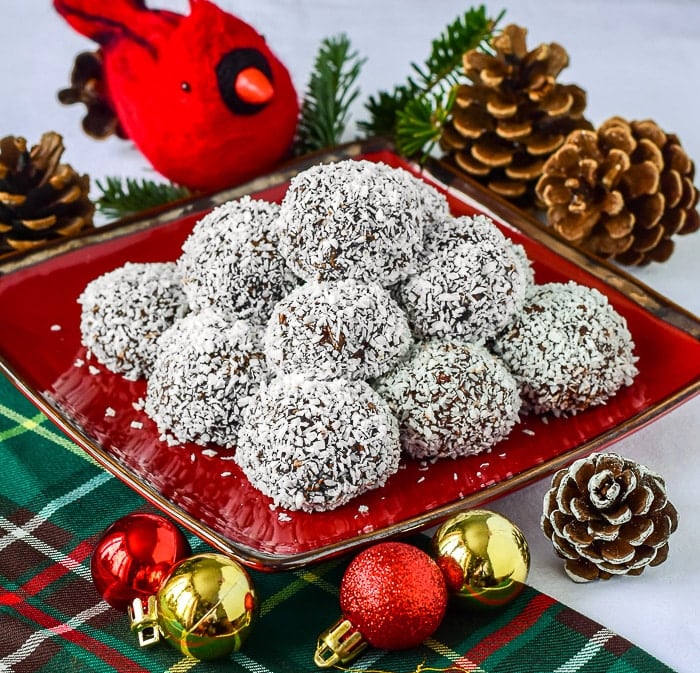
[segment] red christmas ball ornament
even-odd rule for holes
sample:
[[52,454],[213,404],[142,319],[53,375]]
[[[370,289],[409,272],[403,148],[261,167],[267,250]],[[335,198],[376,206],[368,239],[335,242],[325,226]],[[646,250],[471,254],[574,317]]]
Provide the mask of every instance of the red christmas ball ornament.
[[340,590],[340,603],[343,617],[319,637],[314,660],[319,667],[328,667],[350,661],[369,644],[379,649],[396,650],[416,647],[433,634],[441,622],[447,606],[447,591],[443,574],[433,559],[421,550],[405,543],[389,542],[376,545],[360,553],[349,565],[342,580]]
[[145,601],[159,589],[174,563],[191,555],[191,548],[183,533],[170,521],[158,515],[146,513],[135,513],[119,519],[106,530],[94,548],[91,560],[91,572],[94,584],[104,601],[124,612],[136,597]]

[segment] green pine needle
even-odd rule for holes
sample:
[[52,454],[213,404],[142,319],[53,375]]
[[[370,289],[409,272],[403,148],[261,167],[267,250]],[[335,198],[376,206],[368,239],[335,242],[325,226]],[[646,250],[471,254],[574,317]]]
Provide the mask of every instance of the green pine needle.
[[355,83],[366,60],[359,58],[357,51],[352,51],[350,41],[345,34],[323,40],[318,52],[303,103],[297,134],[296,150],[299,154],[332,146],[339,143],[347,127],[349,116],[349,108],[359,95],[359,90]]
[[407,156],[412,156],[423,152],[423,158],[427,157],[441,137],[442,129],[449,116],[456,97],[456,88],[452,88],[448,93],[445,101],[444,96],[424,94],[408,102],[404,109],[397,112],[396,136],[397,148],[399,152]]
[[170,183],[160,183],[147,179],[123,178],[112,176],[106,176],[104,185],[100,180],[96,180],[96,184],[102,193],[96,202],[98,210],[107,217],[115,219],[160,206],[190,196],[191,192],[186,188]]
[[400,152],[409,156],[422,153],[424,158],[439,139],[442,127],[448,119],[456,97],[456,89],[463,75],[463,54],[477,47],[487,52],[496,27],[504,15],[504,10],[494,19],[487,17],[485,5],[470,9],[447,26],[441,35],[432,42],[430,54],[423,65],[411,64],[413,74],[408,77],[406,83],[395,87],[392,92],[381,91],[375,96],[371,96],[366,105],[371,119],[360,123],[360,127],[370,135],[387,135],[394,138]]

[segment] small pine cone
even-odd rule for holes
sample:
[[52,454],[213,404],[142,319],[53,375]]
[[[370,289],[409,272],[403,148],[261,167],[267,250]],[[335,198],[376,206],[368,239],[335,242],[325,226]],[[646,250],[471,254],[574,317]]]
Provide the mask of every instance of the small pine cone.
[[700,227],[700,216],[697,210],[699,194],[694,184],[694,166],[675,135],[666,133],[652,120],[628,122],[620,117],[613,117],[602,124],[597,131],[576,131],[571,133],[562,147],[548,159],[536,188],[537,196],[546,206],[549,226],[563,239],[596,255],[629,265],[645,265],[652,261],[663,262],[671,256],[674,248],[672,236],[697,231]]
[[0,139],[0,255],[16,250],[24,250],[53,239],[74,235],[93,226],[94,205],[89,198],[89,176],[79,176],[70,165],[58,163],[64,150],[61,136],[54,132],[43,133],[40,143],[28,150],[25,138],[10,136]]
[[541,526],[544,533],[551,541],[558,556],[565,559],[565,571],[574,582],[586,582],[598,579],[608,579],[613,575],[640,575],[647,565],[656,566],[666,560],[668,553],[668,538],[677,528],[678,516],[674,506],[667,500],[664,479],[646,467],[613,453],[606,453],[578,460],[569,467],[558,471],[553,477],[551,487],[544,498]]
[[82,52],[77,55],[71,75],[71,84],[69,88],[63,89],[58,92],[58,98],[60,102],[66,105],[81,103],[86,106],[87,112],[82,122],[83,130],[90,136],[97,139],[104,139],[114,134],[123,139],[127,137],[106,94],[103,78],[103,60],[100,50],[93,52]]
[[558,84],[555,79],[568,64],[568,54],[558,43],[542,44],[529,52],[526,47],[526,29],[510,24],[493,40],[494,56],[475,49],[464,54],[465,71],[472,84],[460,86],[451,118],[442,131],[441,146],[456,166],[500,195],[526,205],[534,199],[534,186],[541,173],[546,159],[558,149],[572,130],[593,127],[583,116],[586,104],[585,92],[577,86]]

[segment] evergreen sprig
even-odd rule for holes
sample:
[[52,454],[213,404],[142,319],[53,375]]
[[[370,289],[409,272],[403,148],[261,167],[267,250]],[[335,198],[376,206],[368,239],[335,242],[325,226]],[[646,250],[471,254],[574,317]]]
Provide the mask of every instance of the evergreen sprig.
[[456,97],[457,90],[454,86],[447,94],[447,99],[442,95],[434,95],[424,94],[408,102],[403,109],[397,111],[396,137],[401,140],[398,146],[403,155],[412,156],[421,153],[425,156],[429,154],[440,138],[441,131],[449,116]]
[[413,74],[408,77],[406,83],[397,85],[392,92],[381,91],[375,96],[371,96],[366,104],[371,119],[360,123],[361,128],[371,135],[386,135],[394,138],[399,152],[409,156],[421,153],[425,156],[439,139],[442,127],[449,116],[456,97],[455,90],[459,83],[462,73],[464,52],[477,48],[490,52],[490,43],[497,25],[504,15],[504,10],[495,18],[487,17],[485,5],[471,8],[448,25],[440,36],[432,41],[430,54],[422,65],[411,63]]
[[170,183],[161,183],[148,179],[123,178],[112,176],[106,176],[104,184],[99,180],[95,182],[101,193],[95,204],[101,213],[110,218],[119,218],[169,203],[190,196],[191,192],[187,188]]
[[354,85],[366,60],[359,57],[358,52],[352,50],[349,38],[344,33],[338,36],[324,39],[319,48],[304,99],[297,134],[295,149],[298,154],[333,146],[340,142],[349,120],[349,108],[359,95],[359,88]]

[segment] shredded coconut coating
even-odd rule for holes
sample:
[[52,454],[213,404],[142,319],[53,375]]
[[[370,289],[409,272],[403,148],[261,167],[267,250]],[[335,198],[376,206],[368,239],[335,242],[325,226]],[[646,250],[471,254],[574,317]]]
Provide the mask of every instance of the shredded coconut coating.
[[506,437],[517,422],[521,402],[517,384],[505,366],[481,346],[461,341],[429,340],[416,345],[407,359],[391,372],[375,381],[375,387],[399,419],[402,449],[413,458],[452,458],[484,452]]
[[522,305],[527,287],[527,280],[522,264],[517,260],[505,238],[496,230],[497,236],[488,236],[470,241],[434,246],[421,256],[418,272],[396,287],[395,296],[406,312],[414,335],[419,338],[454,337],[476,342],[481,342],[493,336],[508,323]]
[[149,375],[158,353],[157,340],[159,336],[188,311],[186,298],[181,287],[181,279],[175,263],[128,263],[91,281],[85,288],[77,302],[82,306],[80,326],[83,345],[110,371],[122,374],[127,380],[135,380]]
[[425,235],[441,222],[451,217],[449,204],[445,195],[432,185],[402,169],[396,169],[404,174],[407,180],[411,182],[416,190],[421,210],[421,217],[423,224]]
[[520,267],[520,273],[525,279],[526,284],[530,285],[534,283],[534,274],[531,263],[523,246],[515,243],[501,232],[490,217],[483,215],[452,217],[448,215],[435,221],[434,225],[430,228],[426,227],[424,234],[424,253],[429,256],[437,252],[453,249],[464,243],[475,244],[488,242],[498,247],[502,246],[509,250],[516,262]]
[[296,289],[276,305],[266,329],[264,340],[265,352],[269,368],[278,374],[305,373],[318,379],[338,378],[359,379],[373,378],[391,369],[409,349],[412,339],[405,314],[385,289],[376,284],[367,285],[353,280],[310,282]]
[[491,218],[485,215],[476,215],[474,216],[446,217],[435,221],[433,227],[425,230],[423,248],[426,255],[430,255],[440,251],[448,251],[455,248],[464,243],[474,244],[487,242],[495,246],[503,246],[507,240],[503,233],[496,227]]
[[596,290],[571,282],[566,284],[552,283],[533,287],[529,293],[524,308],[493,345],[493,350],[502,357],[520,385],[528,409],[538,414],[550,412],[554,415],[573,414],[590,406],[602,404],[624,385],[630,386],[638,371],[635,365],[637,359],[633,354],[634,345],[624,318],[617,314],[604,295]]
[[407,173],[373,162],[349,160],[331,164],[317,165],[293,177],[280,209],[279,226],[279,248],[292,270],[306,280],[335,280],[351,278],[367,283],[376,282],[386,287],[407,276],[411,270],[415,256],[422,246],[423,227],[421,202],[414,182]]
[[165,440],[172,444],[190,442],[205,446],[212,442],[229,449],[235,445],[242,413],[266,376],[267,371],[261,346],[261,329],[245,321],[227,322],[211,310],[185,317],[164,334],[159,341],[160,353],[148,382],[145,404],[145,411],[156,423]]
[[238,200],[228,202],[214,209],[198,222],[183,246],[183,253],[179,261],[185,292],[192,310],[197,311],[211,308],[229,319],[244,319],[260,324],[266,322],[275,303],[296,285],[296,280],[278,250],[273,224],[278,216],[279,207],[275,204],[245,196]]
[[389,476],[398,470],[400,455],[398,424],[387,405],[366,382],[335,379],[326,381],[312,380],[298,374],[276,378],[262,387],[245,413],[235,459],[253,486],[271,498],[276,506],[291,510],[322,511],[337,508],[360,494],[383,485]]

